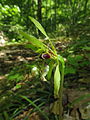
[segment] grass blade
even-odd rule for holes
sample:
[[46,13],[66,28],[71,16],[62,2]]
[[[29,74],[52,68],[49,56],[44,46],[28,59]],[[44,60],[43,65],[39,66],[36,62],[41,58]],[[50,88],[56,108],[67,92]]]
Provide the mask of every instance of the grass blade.
[[32,106],[36,108],[36,110],[40,112],[46,119],[46,120],[50,120],[49,119],[43,111],[32,101],[25,96],[21,96],[21,97],[30,103],[31,103]]

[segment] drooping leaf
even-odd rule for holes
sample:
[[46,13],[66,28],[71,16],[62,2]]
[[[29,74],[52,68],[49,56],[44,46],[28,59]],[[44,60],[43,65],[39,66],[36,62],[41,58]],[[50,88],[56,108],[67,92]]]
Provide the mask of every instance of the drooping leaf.
[[48,37],[44,29],[40,23],[35,19],[33,17],[29,16],[30,19],[35,25],[46,37],[47,39]]
[[23,37],[32,43],[30,44],[34,44],[33,45],[42,49],[45,50],[45,48],[44,44],[35,37],[31,35],[29,35],[26,33],[22,31],[19,31],[19,33],[23,36],[25,36]]
[[63,57],[59,55],[58,58],[58,59],[61,64],[60,70],[61,74],[61,81],[60,88],[61,86],[60,90],[62,91],[63,87],[64,77],[64,71],[65,67],[64,58]]
[[54,75],[54,97],[57,98],[58,96],[58,94],[60,86],[61,77],[60,77],[59,64],[56,66],[56,69]]

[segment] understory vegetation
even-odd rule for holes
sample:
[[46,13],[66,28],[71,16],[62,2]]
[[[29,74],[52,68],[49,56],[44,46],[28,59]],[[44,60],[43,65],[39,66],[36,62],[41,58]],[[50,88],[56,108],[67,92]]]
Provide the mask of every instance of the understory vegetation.
[[6,0],[1,0],[0,5],[0,120],[90,120],[90,6],[90,0],[45,0],[47,1],[35,0],[32,1],[28,0],[19,0],[14,1]]

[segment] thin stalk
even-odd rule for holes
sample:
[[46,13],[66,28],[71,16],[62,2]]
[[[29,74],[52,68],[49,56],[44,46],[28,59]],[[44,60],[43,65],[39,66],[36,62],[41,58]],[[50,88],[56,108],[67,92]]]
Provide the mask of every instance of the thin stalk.
[[56,49],[55,48],[50,39],[49,38],[49,42],[55,54],[57,55]]
[[59,92],[59,120],[63,120],[63,115],[62,117],[63,109],[62,103],[63,99],[63,88],[64,76],[64,66],[62,64],[61,77],[62,75],[61,80],[61,86]]

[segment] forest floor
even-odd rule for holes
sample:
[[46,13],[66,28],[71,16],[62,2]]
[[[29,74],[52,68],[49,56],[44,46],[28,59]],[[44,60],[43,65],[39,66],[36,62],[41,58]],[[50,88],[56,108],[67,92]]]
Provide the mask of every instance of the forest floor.
[[[68,97],[63,98],[64,116],[64,120],[90,120],[90,81],[90,77],[89,70],[80,70],[79,75],[79,77],[78,77],[75,75],[73,75],[65,76],[65,80],[64,87],[65,85],[64,91],[64,95]],[[32,51],[28,49],[23,48],[23,46],[10,46],[3,49],[0,52],[0,95],[1,97],[0,104],[2,104],[0,108],[0,109],[2,108],[6,101],[8,103],[7,99],[5,98],[2,99],[2,96],[6,97],[4,95],[11,91],[15,92],[18,91],[15,87],[11,82],[9,83],[7,79],[8,74],[12,71],[14,67],[22,66],[24,64],[29,64],[33,62],[36,58],[35,53]],[[27,109],[29,110],[25,110],[21,113],[14,119],[12,120],[24,120],[24,117],[29,116],[28,120],[42,120],[37,112],[33,112],[30,116],[29,114],[31,110],[31,108]],[[48,113],[49,111],[55,114],[58,114],[58,107],[55,111],[54,105],[58,104],[56,103],[57,101],[52,102],[54,103],[50,103],[50,105],[47,105]],[[26,89],[30,87],[28,86],[27,86],[25,81],[30,80],[30,76],[26,75],[29,73],[26,73],[25,78],[25,79],[26,80],[22,82],[18,82],[18,84],[23,86],[23,87],[19,89]],[[69,106],[68,105],[73,102],[72,108],[67,107]],[[68,108],[69,108],[69,112],[68,114],[67,109]],[[51,109],[50,106],[53,106]],[[88,103],[89,103],[89,104],[85,104]]]

